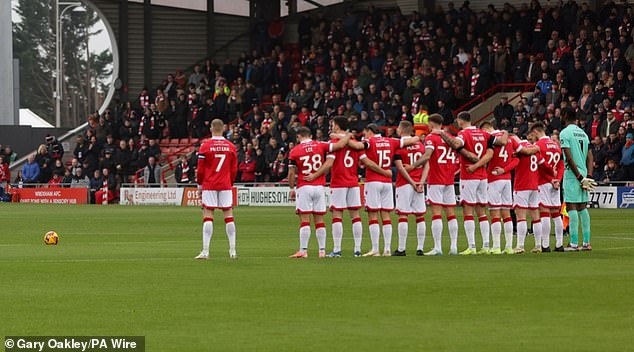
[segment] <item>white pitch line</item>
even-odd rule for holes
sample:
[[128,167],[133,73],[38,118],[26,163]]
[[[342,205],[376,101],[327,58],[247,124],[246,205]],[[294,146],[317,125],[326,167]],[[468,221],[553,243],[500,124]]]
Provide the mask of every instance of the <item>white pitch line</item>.
[[602,251],[615,250],[630,249],[634,249],[634,246],[629,246],[631,247],[619,247],[603,248],[593,249],[593,251]]
[[630,237],[623,237],[605,236],[597,236],[594,238],[599,239],[612,239],[623,240],[634,241],[634,238]]

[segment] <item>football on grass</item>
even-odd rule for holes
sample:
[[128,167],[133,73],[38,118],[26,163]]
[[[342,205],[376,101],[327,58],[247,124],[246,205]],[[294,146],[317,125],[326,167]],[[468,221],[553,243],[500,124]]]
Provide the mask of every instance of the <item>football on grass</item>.
[[57,245],[59,241],[59,235],[54,231],[50,231],[46,233],[44,237],[44,241],[46,245]]

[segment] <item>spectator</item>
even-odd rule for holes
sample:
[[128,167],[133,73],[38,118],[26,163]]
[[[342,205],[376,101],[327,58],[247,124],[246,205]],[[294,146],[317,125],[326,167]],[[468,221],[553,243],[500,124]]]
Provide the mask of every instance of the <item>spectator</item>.
[[624,178],[629,181],[634,180],[634,134],[628,133],[626,136],[626,141],[624,145],[623,145],[621,162],[624,172]]
[[268,166],[262,149],[259,147],[259,143],[254,145],[256,155],[255,156],[256,165],[255,172],[256,182],[261,182],[265,181],[268,175],[266,171]]
[[538,81],[536,87],[539,91],[541,95],[545,98],[546,94],[550,91],[551,91],[553,84],[552,80],[550,80],[548,72],[543,72],[542,75],[541,80]]
[[9,164],[5,162],[5,160],[6,156],[4,154],[0,154],[0,188],[2,188],[4,192],[7,188],[7,184],[10,183],[10,177],[11,179],[10,173]]
[[25,183],[25,179],[24,179],[22,170],[18,170],[16,177],[14,180],[14,185],[18,187],[18,188],[22,188],[24,183]]
[[75,174],[72,178],[72,179],[70,183],[70,188],[89,188],[90,186],[90,179],[84,174],[84,170],[81,167],[76,169]]
[[190,184],[194,181],[194,168],[190,166],[188,159],[187,161],[187,156],[184,154],[179,157],[180,162],[178,164],[175,169],[175,177],[176,183],[180,186],[184,186]]
[[62,179],[62,178],[60,175],[60,174],[54,172],[53,175],[53,176],[48,182],[48,187],[61,187]]
[[17,157],[17,153],[13,152],[13,151],[10,146],[5,146],[3,152],[3,153],[5,157],[5,163],[8,163],[9,165],[15,161]]
[[51,177],[51,160],[48,153],[48,150],[45,145],[41,144],[38,148],[37,153],[35,157],[35,160],[39,166],[40,170],[39,178],[38,182],[46,183]]
[[35,160],[35,154],[29,155],[27,163],[25,163],[22,169],[22,174],[20,175],[22,178],[24,183],[35,183],[39,182],[40,170],[40,166]]
[[104,193],[104,189],[103,184],[104,180],[107,180],[107,184],[106,197],[107,203],[110,203],[115,198],[114,195],[115,189],[116,191],[117,184],[116,180],[112,173],[107,169],[103,169],[101,175],[101,183],[96,189],[94,196],[94,203],[99,204],[103,202]]
[[602,122],[600,129],[600,137],[605,138],[612,134],[617,134],[619,126],[619,124],[614,115],[611,111],[607,111],[607,118],[606,120]]
[[495,107],[494,112],[494,116],[499,126],[502,120],[506,119],[510,121],[513,117],[514,111],[513,107],[508,103],[508,97],[504,95],[500,100],[500,104]]
[[604,171],[600,179],[604,183],[608,183],[618,181],[623,181],[623,172],[619,166],[618,162],[614,159],[610,159],[607,163]]
[[610,134],[607,140],[606,145],[606,153],[608,159],[621,160],[624,142],[621,142],[618,138],[616,134]]
[[50,158],[54,160],[61,159],[63,158],[64,153],[64,149],[61,143],[61,142],[58,141],[56,137],[49,135],[47,135],[45,139],[47,144],[46,145]]
[[192,74],[191,74],[187,83],[191,85],[198,86],[203,79],[205,75],[201,72],[201,68],[200,65],[195,65]]
[[65,172],[66,168],[63,164],[61,159],[56,159],[53,166],[51,171],[52,173],[52,175],[58,174],[59,176],[63,176]]
[[594,179],[600,180],[603,173],[607,157],[607,149],[604,144],[602,138],[597,135],[591,142],[590,151],[593,156],[593,167],[592,174]]
[[240,182],[254,182],[256,178],[255,175],[256,166],[256,162],[251,152],[246,153],[244,160],[240,163],[239,167],[240,175]]
[[95,193],[100,189],[102,188],[103,184],[103,180],[102,171],[98,169],[94,171],[93,177],[90,178],[90,191],[91,203],[94,204],[96,203]]
[[156,139],[149,139],[148,142],[148,152],[149,156],[154,156],[156,160],[160,159],[161,151]]
[[150,156],[146,165],[143,172],[143,179],[146,185],[149,185],[149,187],[158,187],[162,184],[161,175],[161,168],[157,165],[156,160],[154,156]]
[[114,151],[110,149],[106,149],[104,153],[104,157],[101,160],[99,164],[99,170],[108,169],[112,174],[115,170],[115,165],[116,161],[113,158],[113,153]]
[[277,156],[277,159],[273,163],[271,169],[271,173],[272,181],[278,182],[286,179],[288,174],[288,159],[286,156],[286,154],[280,151]]
[[115,172],[121,183],[122,182],[127,182],[128,176],[134,171],[131,167],[132,152],[130,150],[125,140],[120,140],[119,147],[115,150],[114,163],[115,168]]

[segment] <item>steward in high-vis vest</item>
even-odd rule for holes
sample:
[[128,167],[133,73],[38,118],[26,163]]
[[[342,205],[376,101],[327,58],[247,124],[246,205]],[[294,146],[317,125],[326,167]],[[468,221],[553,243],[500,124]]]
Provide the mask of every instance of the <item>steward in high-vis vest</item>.
[[429,133],[428,120],[429,116],[428,112],[423,105],[413,116],[413,123],[415,131],[417,136],[425,134],[425,135]]

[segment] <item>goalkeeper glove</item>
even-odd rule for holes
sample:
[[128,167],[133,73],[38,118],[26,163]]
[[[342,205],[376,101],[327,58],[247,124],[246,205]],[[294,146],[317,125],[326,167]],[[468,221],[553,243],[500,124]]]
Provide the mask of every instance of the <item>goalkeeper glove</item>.
[[586,177],[584,177],[581,181],[581,187],[585,190],[589,191],[593,191],[596,189],[597,183],[596,181],[590,178]]

